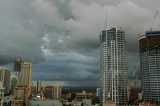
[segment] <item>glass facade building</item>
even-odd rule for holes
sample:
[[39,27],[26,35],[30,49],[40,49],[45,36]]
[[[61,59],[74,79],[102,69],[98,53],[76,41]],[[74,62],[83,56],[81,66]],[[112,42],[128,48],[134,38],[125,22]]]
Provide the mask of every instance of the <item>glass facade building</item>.
[[125,37],[125,33],[123,29],[119,29],[114,27],[112,28],[103,30],[100,35],[100,95],[101,103],[104,103],[107,99],[108,98],[115,102],[117,105],[118,106],[124,106],[127,102],[127,88],[128,70],[127,65],[128,67],[127,60],[127,54]]
[[140,62],[142,78],[142,85],[143,97],[144,101],[147,101],[160,102],[160,31],[147,31],[144,35],[139,38],[139,42],[140,56]]

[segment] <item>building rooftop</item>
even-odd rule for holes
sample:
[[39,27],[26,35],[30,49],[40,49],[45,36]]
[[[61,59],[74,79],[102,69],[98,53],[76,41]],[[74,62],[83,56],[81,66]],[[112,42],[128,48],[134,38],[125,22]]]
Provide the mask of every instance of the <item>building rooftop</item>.
[[159,35],[160,37],[160,31],[156,30],[158,31],[146,31],[145,35],[148,36],[158,36]]
[[62,106],[62,103],[58,100],[43,100],[37,99],[39,100],[29,100],[29,106]]

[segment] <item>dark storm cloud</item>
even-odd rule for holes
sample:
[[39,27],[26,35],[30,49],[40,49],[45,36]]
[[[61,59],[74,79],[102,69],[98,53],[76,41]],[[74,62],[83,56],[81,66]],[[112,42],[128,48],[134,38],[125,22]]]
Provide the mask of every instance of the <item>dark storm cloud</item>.
[[[54,23],[48,23],[52,26],[58,28],[60,32],[55,34],[53,37],[54,34],[48,36],[49,42],[48,47],[48,51],[52,58],[56,57],[56,59],[61,59],[64,61],[63,66],[66,61],[67,57],[69,57],[69,60],[75,59],[74,56],[80,61],[84,62],[88,60],[88,56],[95,57],[94,64],[97,64],[97,66],[93,65],[93,63],[88,66],[93,67],[97,70],[97,74],[95,75],[93,71],[87,71],[93,76],[98,76],[98,56],[94,55],[99,55],[98,52],[92,52],[92,49],[98,49],[99,32],[103,29],[106,18],[106,13],[108,20],[109,26],[115,26],[120,27],[124,29],[126,33],[127,47],[129,51],[128,56],[129,62],[129,74],[134,70],[134,66],[139,64],[138,59],[139,58],[138,53],[138,36],[142,34],[149,28],[150,20],[152,20],[154,11],[150,9],[149,5],[142,6],[141,2],[137,1],[127,0],[119,0],[117,3],[117,0],[103,0],[95,1],[83,0],[85,1],[77,0],[62,0],[58,1],[52,1],[52,7],[48,0],[47,3],[41,3],[41,5],[49,5],[50,9],[48,7],[48,11],[54,9],[56,17],[49,18],[52,15],[48,14],[48,18],[47,18],[49,22],[56,22]],[[75,69],[79,70],[82,63],[78,63]],[[84,76],[85,70],[80,70],[82,73],[77,74],[80,76]],[[46,19],[47,14],[45,12],[45,18],[43,12],[40,12],[40,15]],[[74,73],[71,77],[66,75],[68,79],[70,78],[74,78]],[[79,78],[82,80],[89,77],[87,76]],[[68,54],[72,53],[70,51],[74,54],[73,57],[68,55]],[[87,59],[81,59],[81,56],[83,56]],[[72,67],[68,63],[66,67]],[[56,36],[56,41],[52,38]],[[53,44],[57,45],[59,46],[53,46]],[[74,68],[70,68],[71,71]],[[66,16],[68,18],[63,18]],[[65,76],[62,77],[65,79]],[[65,71],[68,72],[70,71]],[[71,74],[73,73],[68,73]]]
[[[38,80],[43,78],[43,79],[51,81],[75,81],[88,80],[88,78],[91,80],[98,80],[98,75],[97,77],[98,71],[97,71],[98,69],[94,67],[91,67],[89,66],[93,64],[87,63],[82,63],[76,60],[77,61],[55,61],[51,60],[45,63],[40,64],[32,69],[37,70],[38,70],[39,76],[36,76],[37,72],[36,71],[34,72],[33,73],[35,79]],[[98,67],[98,65],[95,66]]]
[[126,33],[127,47],[129,52],[128,53],[129,72],[133,71],[134,64],[138,65],[138,36],[144,33],[149,27],[150,23],[153,19],[153,15],[156,9],[159,9],[159,0],[140,0],[75,0],[9,0],[0,0],[0,38],[0,64],[6,64],[12,62],[15,58],[20,56],[39,64],[34,64],[33,73],[33,79],[54,80],[67,80],[71,81],[77,79],[77,81],[91,79],[93,80],[87,82],[92,82],[98,79],[99,74],[99,52],[98,47],[99,43],[99,33],[104,27],[106,19],[106,15],[107,13],[108,25],[111,26],[115,26],[120,27],[124,29]]
[[0,3],[0,38],[1,36],[0,43],[0,63],[3,64],[13,62],[14,59],[21,56],[22,57],[30,60],[35,63],[40,61],[43,60],[43,54],[41,50],[41,46],[43,43],[41,39],[41,34],[42,32],[40,27],[39,26],[40,24],[38,20],[37,22],[36,16],[32,13],[32,9],[29,4],[30,4],[30,1],[20,0],[13,0],[15,1],[7,0],[1,0]]

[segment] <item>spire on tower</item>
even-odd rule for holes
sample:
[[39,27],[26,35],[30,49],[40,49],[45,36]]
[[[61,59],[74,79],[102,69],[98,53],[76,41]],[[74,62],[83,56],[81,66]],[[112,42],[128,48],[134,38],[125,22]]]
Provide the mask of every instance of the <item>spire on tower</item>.
[[108,29],[108,24],[107,13],[106,16],[105,21],[104,30]]

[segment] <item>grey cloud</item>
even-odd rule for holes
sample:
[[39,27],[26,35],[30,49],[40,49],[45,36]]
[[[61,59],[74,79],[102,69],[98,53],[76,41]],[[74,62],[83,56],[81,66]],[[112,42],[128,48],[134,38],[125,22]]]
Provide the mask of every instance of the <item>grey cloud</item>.
[[0,38],[1,36],[0,45],[0,60],[5,60],[3,61],[5,62],[1,61],[1,64],[5,64],[11,62],[13,62],[14,59],[20,56],[30,60],[35,63],[43,60],[43,55],[41,50],[41,46],[43,43],[41,39],[42,33],[41,27],[38,26],[41,24],[37,21],[36,16],[35,17],[33,12],[32,14],[32,9],[29,4],[30,4],[30,1],[20,0],[11,1],[9,0],[1,0],[0,3],[0,16],[1,14],[0,23]]
[[[49,17],[50,22],[54,22],[55,18],[57,21],[56,23],[50,23],[50,25],[56,27],[58,30],[58,32],[53,32],[49,37],[50,41],[49,48],[54,53],[56,52],[57,55],[52,55],[52,56],[57,58],[58,59],[63,59],[64,61],[67,59],[68,55],[64,55],[65,54],[70,54],[70,52],[64,52],[67,51],[72,51],[79,52],[82,54],[87,56],[90,49],[92,51],[90,48],[94,49],[98,48],[99,32],[103,29],[106,16],[106,12],[107,13],[108,23],[109,21],[109,26],[115,26],[124,28],[126,32],[126,38],[129,52],[129,70],[133,70],[133,67],[131,62],[134,57],[138,57],[138,55],[132,55],[132,53],[138,52],[138,42],[137,40],[139,35],[137,34],[143,34],[147,28],[148,26],[149,20],[152,19],[152,13],[147,6],[145,7],[141,7],[139,3],[140,2],[129,0],[123,0],[118,2],[114,1],[92,1],[90,2],[86,0],[86,2],[78,0],[77,1],[71,0],[63,0],[63,2],[56,2],[58,1],[54,2],[59,4],[57,5],[62,6],[60,11],[59,7],[53,3],[52,7],[51,5],[48,7],[56,8],[56,12],[54,14],[59,15],[55,17],[45,14],[45,16]],[[71,16],[66,16],[69,18],[65,19],[60,15],[62,14],[64,15],[62,9],[63,8],[66,8],[61,5],[65,5],[64,4],[67,6],[67,12]],[[91,57],[92,56],[98,55],[98,52],[90,53]],[[80,76],[83,76],[83,71],[85,74],[85,70],[81,70]],[[133,64],[137,64],[138,60],[137,58]],[[70,60],[74,59],[73,58],[69,56]],[[98,63],[98,59],[94,61],[96,61],[96,63]],[[40,13],[43,17],[44,14]],[[48,5],[50,1],[47,1]],[[81,66],[80,62],[78,66]],[[78,68],[80,67],[76,66],[78,70]],[[77,58],[81,58],[79,57],[77,56]],[[55,36],[58,35],[60,36]],[[60,40],[61,42],[58,41]],[[58,50],[61,49],[63,50]]]
[[[35,70],[39,70],[38,71],[34,71],[33,74],[35,77],[33,78],[36,80],[43,78],[47,80],[54,81],[58,80],[59,81],[73,81],[73,80],[75,81],[88,80],[88,78],[91,80],[96,80],[94,79],[98,80],[97,71],[98,70],[97,67],[98,65],[90,67],[92,66],[89,66],[93,64],[86,63],[82,63],[78,61],[65,61],[55,60],[51,60],[44,64],[44,63],[38,65],[38,68],[37,66],[35,67],[34,65],[33,69]],[[35,76],[37,74],[38,72],[38,76]]]
[[[52,80],[57,79],[68,80],[66,79],[75,80],[78,76],[78,80],[87,80],[90,76],[94,81],[94,77],[97,81],[98,78],[99,48],[98,49],[99,35],[100,31],[104,28],[104,26],[106,19],[106,13],[109,25],[110,26],[115,26],[125,28],[127,44],[129,52],[129,70],[132,70],[134,66],[131,64],[138,64],[138,36],[144,33],[148,27],[152,19],[155,9],[155,8],[159,8],[158,4],[160,3],[159,0],[146,0],[126,0],[61,0],[1,0],[0,3],[0,38],[0,64],[6,64],[12,62],[15,57],[21,56],[27,58],[36,63],[41,62],[43,63],[35,64],[33,71],[33,78],[37,79],[41,78],[45,80]],[[137,58],[134,60],[133,60],[135,56]],[[68,72],[71,75],[67,75]],[[47,77],[48,74],[51,77]]]
[[[118,3],[116,4],[118,5],[113,5],[107,4],[108,0],[103,6],[98,3],[93,1],[88,3],[78,0],[77,1],[71,0],[65,0],[57,2],[56,0],[55,5],[52,0],[52,5],[51,5],[49,0],[45,1],[41,0],[41,5],[46,5],[45,6],[40,6],[37,9],[42,17],[46,17],[43,19],[46,20],[46,24],[51,24],[59,32],[54,33],[56,32],[51,33],[50,39],[54,38],[51,42],[51,48],[56,46],[53,46],[54,42],[57,42],[56,44],[54,45],[61,45],[58,42],[58,39],[63,37],[64,38],[60,40],[64,42],[62,45],[66,45],[65,46],[65,48],[69,48],[73,49],[81,47],[89,48],[97,48],[98,46],[99,32],[103,29],[106,16],[105,16],[107,12],[108,23],[109,21],[109,26],[116,26],[124,28],[126,32],[126,37],[130,51],[132,47],[132,51],[138,51],[137,46],[136,48],[135,46],[133,50],[133,45],[137,44],[138,34],[143,34],[148,27],[149,21],[152,17],[152,12],[146,7],[141,7],[137,2],[130,0],[123,0],[119,2],[113,1],[112,2]],[[70,13],[66,21],[61,15],[62,13],[64,16],[65,11],[61,11],[66,8],[67,6],[67,11],[66,13]],[[37,0],[36,4],[40,4]],[[58,6],[61,6],[61,10]],[[66,7],[65,7],[62,5],[66,5]],[[57,3],[59,5],[57,6],[56,5]]]

